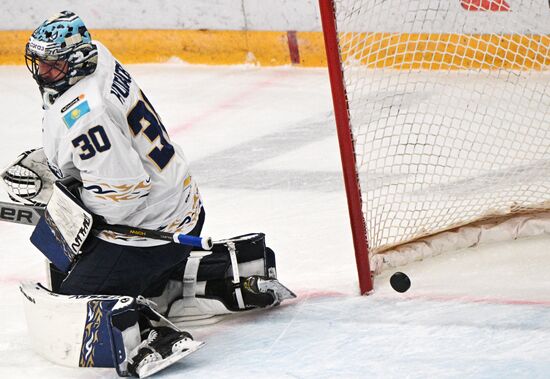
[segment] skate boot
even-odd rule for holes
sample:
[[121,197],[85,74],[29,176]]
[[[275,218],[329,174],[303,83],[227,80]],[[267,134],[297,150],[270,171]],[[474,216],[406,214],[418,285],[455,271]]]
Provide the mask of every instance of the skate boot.
[[169,327],[164,326],[152,328],[149,333],[147,338],[130,353],[130,357],[128,365],[128,371],[131,375],[143,378],[151,375],[172,364],[200,348],[204,342],[194,341],[189,333],[183,331],[179,331]]
[[276,279],[263,277],[254,275],[249,277],[244,280],[242,288],[243,288],[243,297],[245,304],[257,307],[277,306],[283,300],[295,298],[296,295]]

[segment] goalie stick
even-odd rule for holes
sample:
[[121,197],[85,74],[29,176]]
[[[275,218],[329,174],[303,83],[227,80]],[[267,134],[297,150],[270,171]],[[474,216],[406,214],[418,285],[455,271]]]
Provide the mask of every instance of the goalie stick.
[[171,241],[184,245],[186,245],[201,248],[205,250],[211,250],[213,246],[212,238],[208,237],[202,237],[187,235],[183,233],[172,233],[153,230],[127,226],[123,225],[113,225],[101,223],[98,223],[99,226],[92,228],[98,230],[106,230],[129,235],[162,240]]
[[[176,242],[185,245],[201,248],[205,250],[210,250],[213,245],[211,237],[200,237],[192,236],[181,233],[172,233],[121,225],[112,225],[99,223],[92,228],[95,230],[108,230],[118,233],[149,238]],[[27,205],[5,202],[0,202],[0,221],[4,221],[29,225],[36,225],[45,211],[45,207]]]
[[27,205],[5,202],[0,202],[0,221],[14,222],[15,223],[30,225],[36,225],[41,217],[45,211],[45,207]]

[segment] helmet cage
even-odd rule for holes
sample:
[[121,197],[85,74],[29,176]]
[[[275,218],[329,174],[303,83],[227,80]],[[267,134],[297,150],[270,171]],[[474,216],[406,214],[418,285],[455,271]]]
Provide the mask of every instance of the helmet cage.
[[[41,54],[34,49],[32,41],[26,44],[25,56],[26,66],[39,86],[59,90],[63,87],[68,84],[68,77],[70,70],[69,63],[70,51],[54,54],[46,50]],[[42,63],[43,70],[45,65],[51,68],[46,71],[40,72],[40,63]],[[58,70],[57,75],[47,75],[53,70]],[[63,64],[67,61],[67,65]]]

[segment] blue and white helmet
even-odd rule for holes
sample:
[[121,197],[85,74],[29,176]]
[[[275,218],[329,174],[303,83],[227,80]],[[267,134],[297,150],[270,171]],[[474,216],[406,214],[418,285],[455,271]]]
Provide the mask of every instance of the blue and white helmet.
[[32,34],[26,46],[25,54],[27,67],[43,93],[47,92],[52,101],[61,94],[84,77],[93,73],[97,65],[97,48],[92,42],[91,36],[83,22],[74,12],[64,11],[43,22]]

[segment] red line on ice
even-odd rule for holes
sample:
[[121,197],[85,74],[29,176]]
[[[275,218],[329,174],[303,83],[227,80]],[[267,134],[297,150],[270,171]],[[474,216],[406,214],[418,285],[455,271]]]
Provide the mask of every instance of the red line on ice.
[[286,76],[288,72],[281,71],[277,71],[270,78],[259,81],[253,84],[234,95],[214,105],[208,109],[194,117],[192,117],[181,125],[169,130],[171,136],[189,129],[195,125],[239,103],[246,101],[246,99],[255,95],[259,90],[264,89],[274,84],[281,78]]
[[485,297],[478,298],[474,297],[455,295],[407,295],[403,298],[409,300],[425,300],[429,301],[452,302],[478,303],[508,305],[533,305],[546,306],[550,307],[550,300],[532,300],[512,299],[508,299]]

